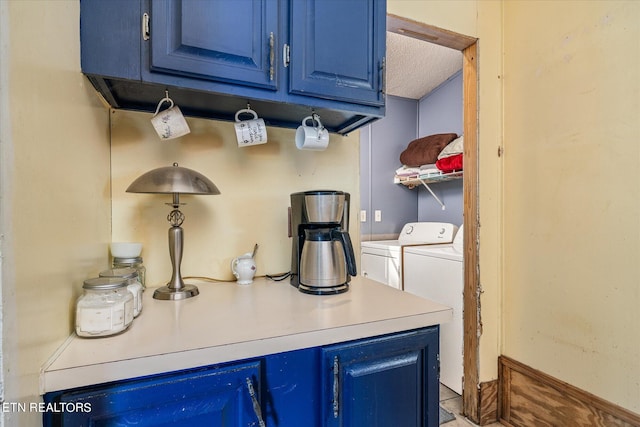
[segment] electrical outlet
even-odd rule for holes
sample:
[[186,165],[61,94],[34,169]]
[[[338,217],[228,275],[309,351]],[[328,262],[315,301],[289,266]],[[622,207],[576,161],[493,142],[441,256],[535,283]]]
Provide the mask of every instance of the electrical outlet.
[[360,222],[366,222],[367,220],[367,211],[365,210],[361,210],[360,213]]
[[382,221],[381,216],[381,210],[375,210],[374,213],[374,221],[376,222],[380,222]]

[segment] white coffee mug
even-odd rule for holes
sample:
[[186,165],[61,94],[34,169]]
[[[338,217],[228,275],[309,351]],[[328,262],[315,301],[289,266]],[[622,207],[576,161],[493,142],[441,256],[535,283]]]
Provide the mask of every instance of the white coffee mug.
[[[174,106],[174,102],[170,98],[166,97],[159,101],[155,114],[151,119],[152,124],[161,140],[166,140],[173,139],[190,133],[190,129],[178,106]],[[170,104],[169,108],[160,112],[160,108],[166,101]]]
[[242,255],[233,259],[231,263],[231,268],[232,272],[237,279],[237,283],[243,285],[252,283],[256,270],[256,265],[251,253],[246,253]]
[[[295,139],[297,148],[303,150],[310,150],[321,151],[327,148],[329,141],[329,132],[325,129],[317,115],[305,117],[302,121],[302,125],[297,128]],[[308,120],[312,120],[312,126],[307,125]]]
[[[263,144],[267,142],[267,130],[263,119],[259,118],[256,112],[250,109],[243,109],[236,112],[235,119],[236,123],[234,124],[239,148],[240,147]],[[253,115],[253,119],[245,120],[241,121],[239,117],[242,114],[249,114]]]

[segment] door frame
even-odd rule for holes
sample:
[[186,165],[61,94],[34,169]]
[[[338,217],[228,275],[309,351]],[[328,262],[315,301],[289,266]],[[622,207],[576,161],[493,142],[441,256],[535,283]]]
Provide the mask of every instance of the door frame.
[[479,191],[478,168],[479,159],[478,146],[478,39],[394,15],[387,14],[387,31],[399,34],[461,51],[463,56],[463,110],[464,158],[463,193],[464,241],[464,258],[463,323],[464,332],[463,355],[464,378],[463,383],[463,414],[476,423],[480,423],[479,338],[481,331],[481,325],[479,273],[479,216],[478,201]]

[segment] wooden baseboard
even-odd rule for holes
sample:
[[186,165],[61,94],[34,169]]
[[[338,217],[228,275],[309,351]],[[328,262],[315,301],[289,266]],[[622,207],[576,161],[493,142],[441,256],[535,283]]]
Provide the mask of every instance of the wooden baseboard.
[[606,426],[635,427],[640,426],[640,415],[630,411],[532,368],[505,356],[499,356],[499,396],[498,417],[503,424],[516,427],[537,425],[552,426]]

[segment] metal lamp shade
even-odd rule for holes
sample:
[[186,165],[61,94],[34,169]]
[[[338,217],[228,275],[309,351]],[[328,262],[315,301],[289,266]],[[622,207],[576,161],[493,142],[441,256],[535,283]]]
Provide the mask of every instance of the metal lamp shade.
[[175,193],[205,195],[218,195],[220,192],[214,183],[206,177],[198,172],[184,167],[180,167],[176,162],[173,166],[161,167],[147,172],[139,177],[127,188],[126,192],[135,193]]

